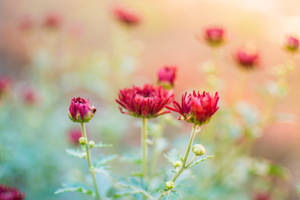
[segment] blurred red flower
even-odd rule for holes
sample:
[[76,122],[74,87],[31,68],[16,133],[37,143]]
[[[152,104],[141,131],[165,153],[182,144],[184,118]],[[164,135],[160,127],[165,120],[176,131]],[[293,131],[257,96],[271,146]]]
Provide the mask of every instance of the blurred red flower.
[[13,188],[5,186],[0,184],[0,200],[23,200],[25,197],[26,196],[17,189],[18,188]]
[[69,108],[69,116],[72,121],[76,122],[80,122],[80,123],[84,122],[88,122],[94,115],[96,111],[96,109],[95,107],[90,105],[89,101],[83,98],[79,97],[75,98],[72,98]]
[[34,22],[31,16],[23,16],[25,17],[21,18],[19,25],[19,29],[24,32],[26,32],[32,30],[34,26]]
[[70,130],[69,130],[68,134],[68,138],[69,142],[73,145],[79,145],[80,143],[79,144],[79,139],[82,135],[81,130],[77,129],[72,129]]
[[299,39],[293,36],[291,36],[287,37],[287,38],[285,46],[288,51],[293,53],[297,51],[299,47]]
[[133,13],[133,12],[120,7],[116,7],[113,11],[116,18],[116,19],[125,24],[130,26],[137,25],[141,22],[141,20],[139,16],[135,13]]
[[259,63],[259,53],[256,51],[250,51],[245,49],[241,49],[237,51],[234,56],[237,63],[241,66],[247,69],[250,69],[258,65]]
[[259,193],[255,195],[254,200],[271,200],[271,196],[267,193]]
[[8,77],[0,77],[0,98],[9,90],[11,81],[10,80]]
[[204,37],[208,44],[212,46],[213,47],[218,47],[224,43],[225,39],[225,30],[223,28],[219,27],[210,27],[205,30]]
[[31,88],[25,88],[23,91],[23,95],[22,93],[24,102],[25,103],[29,105],[33,105],[37,103],[38,102],[38,98],[37,94],[35,90]]
[[60,27],[62,23],[62,18],[59,14],[55,13],[48,13],[45,17],[43,25],[44,25],[44,27],[52,29],[56,29],[60,28]]
[[174,86],[174,82],[176,78],[176,75],[177,67],[173,66],[163,66],[165,67],[160,68],[158,72],[158,81],[159,85],[163,86],[164,88],[169,89],[173,87]]
[[[161,86],[157,87],[150,85],[146,84],[142,87],[138,87],[134,86],[132,88],[128,88],[120,90],[118,99],[115,100],[120,106],[120,110],[123,114],[127,114],[131,115],[135,117],[149,118],[153,118],[163,114],[169,113],[169,111],[163,111],[163,108],[173,100],[174,96],[173,92],[166,90]],[[127,110],[126,113],[123,109]]]
[[190,123],[194,123],[200,125],[207,123],[212,116],[219,108],[218,106],[219,96],[217,92],[213,95],[211,95],[207,92],[204,91],[202,94],[199,92],[193,91],[193,93],[189,94],[188,95],[186,91],[181,100],[181,106],[177,101],[173,101],[173,107],[167,106],[166,107],[171,110],[180,114],[182,116],[178,119],[182,119],[181,118]]

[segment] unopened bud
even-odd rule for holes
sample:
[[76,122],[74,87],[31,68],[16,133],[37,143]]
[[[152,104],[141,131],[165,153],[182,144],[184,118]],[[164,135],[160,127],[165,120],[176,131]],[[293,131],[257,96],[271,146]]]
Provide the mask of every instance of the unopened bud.
[[181,166],[182,162],[180,161],[175,161],[173,164],[174,167],[176,168]]
[[82,145],[87,143],[87,139],[84,137],[80,137],[79,139],[79,143],[82,144]]
[[206,150],[204,146],[200,144],[195,144],[192,148],[193,153],[197,156],[201,156],[205,154],[206,152]]
[[95,146],[95,142],[93,141],[89,141],[89,145],[91,149],[92,148]]
[[174,182],[172,181],[168,181],[168,183],[167,181],[165,185],[167,190],[170,190],[174,188]]

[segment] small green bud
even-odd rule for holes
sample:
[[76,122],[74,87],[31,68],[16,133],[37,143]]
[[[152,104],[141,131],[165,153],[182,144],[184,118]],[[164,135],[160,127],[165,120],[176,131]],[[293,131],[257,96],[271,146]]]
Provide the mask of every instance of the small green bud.
[[89,145],[91,149],[92,148],[95,146],[95,142],[93,141],[89,141]]
[[167,181],[165,185],[167,190],[170,190],[174,188],[174,182],[172,181]]
[[205,154],[206,152],[206,150],[204,146],[200,144],[195,144],[192,148],[193,153],[197,156],[201,156]]
[[79,143],[82,144],[82,145],[87,143],[87,139],[84,137],[80,137],[79,139]]
[[84,159],[87,159],[87,154],[86,152],[83,156]]
[[180,167],[182,164],[182,162],[180,161],[175,161],[173,164],[174,168]]

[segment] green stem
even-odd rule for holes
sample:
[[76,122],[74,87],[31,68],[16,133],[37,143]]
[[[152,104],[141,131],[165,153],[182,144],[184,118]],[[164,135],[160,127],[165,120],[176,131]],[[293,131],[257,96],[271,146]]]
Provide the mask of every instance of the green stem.
[[143,165],[143,177],[145,178],[147,175],[147,118],[143,118],[142,121],[142,135],[141,139],[142,145],[142,155],[143,159],[142,157]]
[[95,172],[94,168],[92,164],[90,148],[88,144],[88,141],[86,131],[85,124],[83,123],[81,123],[82,132],[82,136],[86,139],[87,143],[85,145],[87,156],[88,165],[90,172],[92,176],[94,188],[95,188],[96,198],[97,200],[101,200],[101,199],[98,189],[96,178]]

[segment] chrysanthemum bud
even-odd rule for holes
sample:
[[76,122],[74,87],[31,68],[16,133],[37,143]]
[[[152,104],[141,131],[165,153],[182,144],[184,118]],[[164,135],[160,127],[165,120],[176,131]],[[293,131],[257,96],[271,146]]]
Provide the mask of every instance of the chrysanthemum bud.
[[192,148],[193,153],[197,156],[201,156],[205,154],[206,152],[206,150],[204,146],[200,144],[195,144]]
[[44,27],[51,29],[56,29],[60,28],[60,27],[62,23],[62,18],[59,14],[55,13],[48,13],[45,17],[43,25],[44,25]]
[[225,32],[223,28],[219,27],[210,27],[212,28],[207,28],[205,31],[205,36],[204,36],[207,43],[213,47],[218,47],[224,43],[225,39]]
[[298,50],[299,46],[299,39],[293,36],[291,36],[287,37],[287,38],[285,46],[288,51],[292,53],[296,52]]
[[79,139],[79,143],[82,144],[82,145],[87,143],[87,139],[84,137],[80,137]]
[[182,162],[180,161],[175,161],[173,164],[174,168],[177,168],[181,166],[182,164]]
[[174,85],[175,80],[176,78],[176,74],[177,68],[174,66],[165,66],[161,68],[160,68],[158,72],[158,84],[167,89],[171,89]]
[[96,108],[90,105],[89,101],[83,98],[79,97],[75,98],[72,98],[69,109],[69,116],[72,121],[77,122],[81,122],[79,123],[85,122],[89,122],[93,117],[96,111]]
[[258,66],[259,62],[259,53],[255,50],[243,49],[241,49],[237,51],[235,55],[235,59],[236,61],[239,65],[240,66],[246,69],[251,69],[255,67],[256,66]]
[[120,7],[116,7],[113,12],[117,20],[118,20],[122,23],[128,26],[133,26],[138,25],[141,21],[140,17],[135,13],[126,9]]
[[169,190],[173,189],[174,187],[174,182],[172,181],[167,181],[165,185],[166,189]]
[[89,143],[88,143],[90,148],[93,148],[95,146],[95,142],[93,141],[89,141]]

